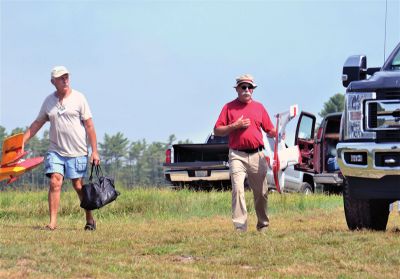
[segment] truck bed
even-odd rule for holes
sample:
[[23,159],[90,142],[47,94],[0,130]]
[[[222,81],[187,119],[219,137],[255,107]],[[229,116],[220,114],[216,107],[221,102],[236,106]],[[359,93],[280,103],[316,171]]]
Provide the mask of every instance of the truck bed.
[[223,161],[228,162],[228,158],[229,148],[227,144],[179,144],[173,145],[174,153],[174,162],[178,163],[187,162],[210,162],[214,161],[218,162]]
[[229,163],[229,148],[227,143],[208,143],[206,144],[177,144],[173,145],[173,162],[163,164],[164,172],[166,179],[174,185],[183,185],[187,184],[192,185],[203,185],[207,187],[211,185],[217,186],[230,184]]

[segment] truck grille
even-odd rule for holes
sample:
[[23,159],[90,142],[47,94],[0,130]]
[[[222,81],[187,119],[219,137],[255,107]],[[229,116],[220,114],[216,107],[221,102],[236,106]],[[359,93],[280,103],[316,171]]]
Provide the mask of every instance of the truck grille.
[[382,100],[399,99],[400,99],[400,91],[379,91],[377,92],[376,93],[376,99]]
[[370,102],[372,103],[368,103],[368,123],[367,121],[368,128],[377,128],[377,103],[375,102]]
[[399,142],[400,136],[400,131],[395,131],[391,130],[393,131],[377,131],[376,136],[376,142]]
[[[400,99],[388,99],[382,100],[376,99],[378,100],[371,100],[366,102],[367,111],[366,124],[366,130],[376,132],[376,138],[377,142],[399,141],[400,137]],[[397,92],[394,94],[397,95]],[[393,97],[392,95],[389,96]]]

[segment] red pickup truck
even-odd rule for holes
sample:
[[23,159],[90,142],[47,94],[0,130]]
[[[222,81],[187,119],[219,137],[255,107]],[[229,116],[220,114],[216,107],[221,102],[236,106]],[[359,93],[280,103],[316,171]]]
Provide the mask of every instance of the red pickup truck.
[[301,153],[301,163],[295,166],[296,171],[297,170],[314,174],[314,182],[321,187],[324,192],[333,193],[340,193],[343,188],[343,177],[339,169],[337,162],[336,146],[339,140],[340,123],[341,121],[342,113],[332,113],[323,118],[316,134],[315,135],[316,123],[316,118],[313,114],[306,112],[301,112],[296,129],[295,140],[295,145],[298,145]]

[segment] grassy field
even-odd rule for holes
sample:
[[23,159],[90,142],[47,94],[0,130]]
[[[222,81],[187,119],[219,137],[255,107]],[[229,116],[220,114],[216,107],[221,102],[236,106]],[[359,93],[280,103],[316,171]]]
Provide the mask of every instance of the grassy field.
[[391,212],[387,232],[360,231],[349,232],[345,222],[341,197],[318,195],[311,196],[270,194],[269,201],[270,228],[264,235],[255,230],[256,220],[251,193],[246,196],[249,213],[249,232],[241,234],[234,232],[230,218],[230,192],[204,192],[176,191],[164,189],[137,189],[123,192],[117,201],[95,212],[98,228],[96,232],[85,232],[83,213],[79,207],[76,195],[73,191],[63,192],[57,230],[51,232],[40,229],[48,222],[47,192],[0,192],[0,278],[400,278],[400,216]]

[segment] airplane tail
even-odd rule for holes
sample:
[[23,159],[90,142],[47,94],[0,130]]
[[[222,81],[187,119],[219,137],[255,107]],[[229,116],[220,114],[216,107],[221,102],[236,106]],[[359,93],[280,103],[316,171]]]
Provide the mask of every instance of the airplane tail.
[[2,154],[0,166],[3,167],[16,162],[27,154],[27,152],[24,152],[23,139],[24,133],[20,133],[6,138],[3,143],[2,148]]
[[0,181],[8,179],[7,184],[9,184],[17,180],[19,176],[20,176],[30,169],[34,168],[43,162],[44,158],[40,157],[24,159],[23,158],[28,152],[24,151],[23,133],[20,133],[9,137],[4,140],[2,148],[2,155],[0,165]]

